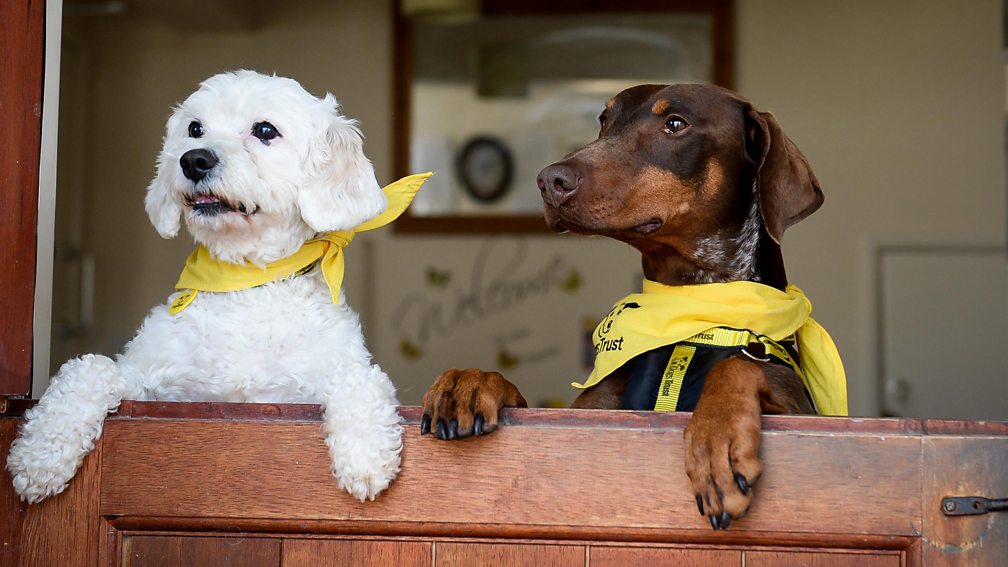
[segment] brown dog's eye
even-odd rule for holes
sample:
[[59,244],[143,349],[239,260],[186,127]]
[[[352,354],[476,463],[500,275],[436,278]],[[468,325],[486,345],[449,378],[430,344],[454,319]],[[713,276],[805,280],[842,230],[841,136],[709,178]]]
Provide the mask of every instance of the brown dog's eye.
[[665,122],[665,131],[671,134],[679,132],[689,127],[689,123],[686,120],[679,116],[672,116]]
[[607,117],[604,113],[599,115],[598,120],[601,127],[603,127],[606,125]]
[[201,138],[204,134],[204,130],[200,122],[196,121],[192,121],[188,127],[188,133],[191,138]]

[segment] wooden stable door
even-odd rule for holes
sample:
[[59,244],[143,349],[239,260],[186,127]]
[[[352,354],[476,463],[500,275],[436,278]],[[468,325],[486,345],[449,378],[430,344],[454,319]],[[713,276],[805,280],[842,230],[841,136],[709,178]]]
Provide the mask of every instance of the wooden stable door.
[[[766,417],[762,450],[766,467],[748,516],[717,532],[698,513],[682,465],[684,414],[574,410],[508,410],[501,429],[488,437],[449,443],[418,435],[419,408],[402,408],[406,426],[402,471],[391,487],[373,502],[360,503],[337,489],[321,434],[320,407],[311,405],[125,403],[106,423],[103,437],[65,493],[32,507],[17,502],[7,477],[0,485],[0,566],[301,565],[736,565],[740,566],[821,565],[1003,565],[1008,552],[1008,513],[947,517],[940,510],[944,496],[1008,496],[1008,424],[801,417]],[[0,418],[0,458],[4,459],[20,418]]]

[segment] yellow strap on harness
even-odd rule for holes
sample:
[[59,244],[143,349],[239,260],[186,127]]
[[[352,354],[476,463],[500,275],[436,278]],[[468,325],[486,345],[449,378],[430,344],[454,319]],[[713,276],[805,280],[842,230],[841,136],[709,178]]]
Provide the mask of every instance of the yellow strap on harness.
[[676,410],[681,389],[689,366],[696,351],[696,347],[680,344],[675,347],[663,374],[662,380],[659,387],[658,394],[654,409],[658,411],[667,411],[672,412]]
[[[675,411],[685,376],[696,352],[696,345],[701,345],[734,348],[748,346],[756,341],[763,345],[767,356],[772,356],[787,363],[801,379],[806,389],[811,391],[805,374],[783,346],[768,337],[754,333],[752,331],[719,327],[706,330],[687,339],[676,345],[663,374],[655,406],[655,411]],[[793,336],[784,340],[793,340]]]

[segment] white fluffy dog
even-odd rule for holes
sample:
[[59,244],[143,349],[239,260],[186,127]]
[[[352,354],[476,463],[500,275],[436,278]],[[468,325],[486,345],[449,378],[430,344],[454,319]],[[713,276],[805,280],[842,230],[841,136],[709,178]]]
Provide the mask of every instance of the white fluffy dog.
[[[30,503],[62,492],[100,434],[106,414],[115,410],[123,398],[134,400],[323,403],[325,440],[338,486],[360,500],[372,498],[387,487],[399,471],[402,428],[393,384],[382,370],[371,362],[357,317],[317,263],[309,271],[239,291],[200,293],[180,311],[169,312],[179,293],[151,311],[136,336],[115,361],[101,355],[86,355],[64,364],[36,407],[28,411],[18,439],[12,445],[7,464],[17,493]],[[156,230],[165,238],[175,237],[183,217],[189,231],[216,262],[262,267],[292,255],[321,233],[350,230],[384,211],[387,200],[362,149],[362,139],[355,122],[340,115],[333,95],[318,99],[289,79],[242,71],[217,75],[205,81],[170,117],[155,179],[149,184],[145,207]]]

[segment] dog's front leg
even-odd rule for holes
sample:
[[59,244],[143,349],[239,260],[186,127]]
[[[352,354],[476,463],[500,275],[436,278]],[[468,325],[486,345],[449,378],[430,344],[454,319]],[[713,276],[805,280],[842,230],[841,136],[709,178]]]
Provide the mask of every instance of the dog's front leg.
[[112,360],[104,356],[89,354],[66,362],[52,379],[50,385],[36,406],[25,412],[25,421],[20,430],[20,436],[12,443],[6,466],[12,477],[15,490],[22,499],[33,504],[63,491],[88,452],[92,450],[102,431],[104,419],[108,413],[116,410],[124,396],[135,397],[139,394],[135,385],[125,378]]
[[750,505],[753,487],[762,473],[763,465],[759,455],[762,414],[810,413],[811,409],[804,397],[799,378],[793,375],[797,388],[781,388],[787,377],[778,376],[783,367],[775,365],[763,365],[741,357],[732,357],[715,365],[707,377],[701,397],[684,432],[686,472],[691,482],[700,513],[708,517],[714,529],[727,529],[731,519],[744,516]]
[[360,500],[371,499],[388,487],[399,471],[402,445],[402,420],[398,413],[394,387],[389,379],[377,365],[348,369],[339,380],[327,386],[322,393],[324,409],[324,430],[331,460],[331,469],[341,488]]

